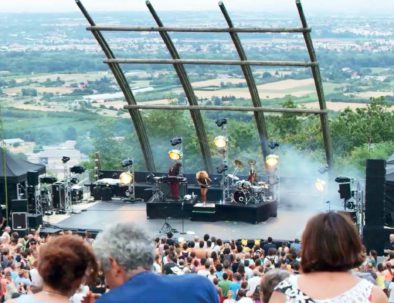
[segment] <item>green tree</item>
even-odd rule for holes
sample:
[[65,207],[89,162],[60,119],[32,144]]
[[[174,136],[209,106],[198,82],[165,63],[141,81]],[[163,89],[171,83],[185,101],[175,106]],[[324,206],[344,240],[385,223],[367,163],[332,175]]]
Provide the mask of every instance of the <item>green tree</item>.
[[377,98],[375,99],[371,99],[371,103],[365,108],[357,108],[356,110],[346,109],[340,113],[331,122],[331,132],[333,140],[333,144],[335,152],[342,154],[350,153],[355,147],[359,147],[365,144],[379,143],[387,141],[394,140],[394,113],[387,110],[389,106],[383,98]]
[[75,128],[73,126],[69,126],[64,132],[64,136],[65,140],[76,140],[77,136],[77,132]]
[[22,88],[21,93],[22,91],[22,96],[33,96],[33,97],[37,96],[37,90],[33,88]]

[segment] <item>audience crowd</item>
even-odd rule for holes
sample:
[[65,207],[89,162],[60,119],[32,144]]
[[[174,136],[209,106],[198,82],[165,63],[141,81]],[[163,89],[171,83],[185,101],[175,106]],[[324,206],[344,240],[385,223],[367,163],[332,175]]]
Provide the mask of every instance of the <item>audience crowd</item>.
[[[6,226],[0,238],[0,265],[1,269],[0,286],[0,302],[122,302],[121,287],[131,289],[145,286],[137,292],[129,293],[128,296],[142,296],[139,301],[147,303],[155,290],[161,298],[160,302],[216,302],[227,303],[240,302],[244,303],[253,302],[346,302],[342,300],[323,301],[325,293],[319,293],[307,286],[331,278],[326,274],[319,276],[322,272],[332,274],[342,293],[359,282],[364,280],[363,289],[369,292],[369,302],[394,302],[394,235],[389,237],[384,256],[379,257],[375,250],[367,251],[357,244],[357,240],[350,245],[347,237],[353,237],[352,233],[345,230],[341,233],[336,226],[333,235],[327,236],[328,243],[338,244],[339,250],[319,247],[318,258],[310,245],[324,245],[324,231],[315,237],[306,231],[301,240],[285,241],[275,241],[271,238],[254,240],[228,240],[206,234],[189,239],[177,238],[171,233],[151,240],[141,231],[131,225],[118,225],[100,234],[95,241],[87,231],[84,235],[73,235],[69,230],[57,235],[42,236],[39,231],[32,231],[23,237]],[[287,296],[286,291],[297,276],[299,291],[305,292],[314,300],[296,301]],[[342,224],[335,213],[320,214],[309,229],[315,231],[322,222],[329,224]],[[148,286],[146,281],[152,281],[152,290]],[[193,293],[194,298],[186,299],[189,293]],[[348,246],[339,243],[348,240]],[[171,283],[174,289],[171,295]]]

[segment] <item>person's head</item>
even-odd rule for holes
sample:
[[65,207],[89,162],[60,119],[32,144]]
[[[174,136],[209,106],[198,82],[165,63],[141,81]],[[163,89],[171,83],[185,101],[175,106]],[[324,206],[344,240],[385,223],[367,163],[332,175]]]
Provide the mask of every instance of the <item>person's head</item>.
[[228,290],[227,294],[227,298],[230,299],[232,298],[233,294],[232,290]]
[[323,271],[346,271],[359,266],[363,263],[365,256],[362,250],[362,245],[359,236],[353,223],[346,216],[333,212],[328,212],[316,215],[309,220],[303,234],[302,239],[303,246],[301,252],[301,268],[304,273]]
[[119,223],[114,225],[109,226],[99,233],[93,245],[94,250],[103,270],[108,287],[113,288],[122,284],[137,270],[150,270],[152,266],[154,258],[154,247],[153,243],[143,230],[130,223]]
[[282,281],[289,277],[290,276],[289,272],[283,270],[277,269],[272,269],[267,272],[262,278],[260,284],[260,297],[262,302],[264,303],[268,303],[270,299],[275,287]]
[[384,265],[381,263],[380,262],[377,266],[377,270],[380,272],[383,272],[384,270]]
[[96,260],[91,247],[80,237],[71,235],[64,235],[53,238],[40,248],[38,263],[38,271],[43,280],[44,284],[49,286],[53,289],[64,295],[72,295],[78,288],[85,278],[94,278],[98,268]]
[[377,251],[375,250],[371,250],[369,254],[371,254],[369,255],[375,259],[377,259]]
[[268,237],[267,240],[268,243],[272,243],[273,241],[272,237]]
[[224,279],[222,280],[227,280],[228,278],[228,274],[227,273],[223,273],[222,278]]
[[390,234],[389,236],[390,242],[394,242],[394,234]]

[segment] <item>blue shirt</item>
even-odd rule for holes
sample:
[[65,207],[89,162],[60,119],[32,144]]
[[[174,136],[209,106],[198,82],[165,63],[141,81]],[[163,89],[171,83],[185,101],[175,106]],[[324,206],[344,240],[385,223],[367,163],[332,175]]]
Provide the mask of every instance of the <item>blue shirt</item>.
[[98,299],[96,303],[121,303],[125,302],[142,303],[156,303],[160,302],[181,303],[219,303],[218,294],[213,284],[208,278],[193,274],[183,275],[158,275],[151,272],[144,272],[136,275],[120,286],[111,290]]

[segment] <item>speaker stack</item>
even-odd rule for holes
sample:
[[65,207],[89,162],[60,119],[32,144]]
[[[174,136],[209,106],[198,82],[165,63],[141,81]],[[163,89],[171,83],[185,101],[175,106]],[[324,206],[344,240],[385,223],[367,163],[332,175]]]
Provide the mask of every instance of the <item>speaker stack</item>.
[[368,250],[375,249],[379,255],[383,255],[384,243],[388,241],[389,237],[389,234],[394,233],[394,228],[389,228],[384,226],[385,222],[385,210],[384,203],[385,189],[386,161],[382,160],[374,160],[368,159],[366,163],[366,183],[365,206],[365,225],[363,231],[363,240]]

